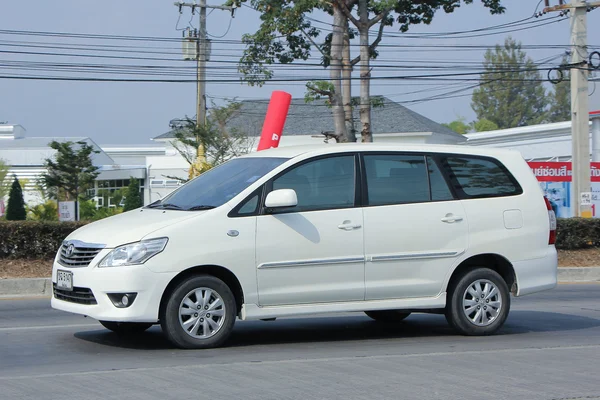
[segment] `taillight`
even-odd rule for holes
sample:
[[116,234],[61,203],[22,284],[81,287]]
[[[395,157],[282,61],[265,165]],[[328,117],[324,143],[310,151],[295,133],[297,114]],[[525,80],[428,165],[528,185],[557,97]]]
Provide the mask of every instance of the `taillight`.
[[544,198],[548,212],[549,222],[550,227],[549,238],[548,244],[551,245],[555,244],[556,240],[556,234],[557,224],[556,215],[549,201],[545,196]]

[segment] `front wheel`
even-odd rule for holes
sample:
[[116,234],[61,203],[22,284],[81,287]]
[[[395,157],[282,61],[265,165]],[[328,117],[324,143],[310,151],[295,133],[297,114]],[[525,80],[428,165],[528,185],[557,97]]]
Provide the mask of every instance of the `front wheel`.
[[507,284],[497,272],[486,268],[477,268],[467,272],[455,282],[453,286],[449,289],[445,314],[447,320],[452,327],[462,334],[473,336],[494,334],[503,325],[508,315],[510,307],[510,295]]
[[400,310],[377,310],[375,311],[365,311],[365,314],[374,320],[381,322],[387,322],[392,323],[401,321],[408,317],[412,313],[408,312],[403,312]]
[[230,288],[221,280],[212,276],[203,275],[192,277],[182,282],[172,291],[164,308],[161,312],[161,327],[169,340],[178,347],[188,349],[203,349],[217,347],[224,343],[231,333],[236,317],[236,303]]
[[99,321],[105,328],[118,334],[124,336],[128,335],[132,335],[144,332],[154,324],[150,323],[143,323],[123,322]]

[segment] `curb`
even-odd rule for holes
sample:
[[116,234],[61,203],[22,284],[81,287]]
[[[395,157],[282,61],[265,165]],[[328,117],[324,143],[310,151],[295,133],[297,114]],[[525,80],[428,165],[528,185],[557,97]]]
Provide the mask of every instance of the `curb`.
[[600,267],[564,267],[562,268],[558,268],[558,279],[559,283],[574,282],[600,282]]
[[51,278],[23,278],[19,279],[0,279],[0,298],[5,297],[17,297],[40,296],[50,296],[52,291],[52,285]]
[[[23,278],[21,279],[0,279],[0,298],[17,297],[43,296],[48,297],[52,294],[52,285],[51,278]],[[586,282],[600,282],[600,267],[564,267],[558,269],[558,283],[570,283],[575,282],[579,283]]]

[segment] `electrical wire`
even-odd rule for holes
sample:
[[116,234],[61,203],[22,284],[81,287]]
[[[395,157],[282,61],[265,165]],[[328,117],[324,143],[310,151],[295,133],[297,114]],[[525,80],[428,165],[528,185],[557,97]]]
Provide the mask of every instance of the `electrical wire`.
[[224,38],[229,32],[232,25],[232,22],[233,18],[230,18],[228,26],[225,33],[224,34],[220,36],[216,36],[211,34],[207,32],[207,35],[217,39]]

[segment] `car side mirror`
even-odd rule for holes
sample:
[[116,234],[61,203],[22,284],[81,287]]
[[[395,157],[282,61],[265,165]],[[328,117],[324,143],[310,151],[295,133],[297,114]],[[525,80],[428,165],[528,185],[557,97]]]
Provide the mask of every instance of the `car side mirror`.
[[268,194],[265,200],[265,208],[272,209],[276,210],[286,208],[291,208],[297,206],[298,202],[296,192],[292,189],[280,189],[272,191]]

